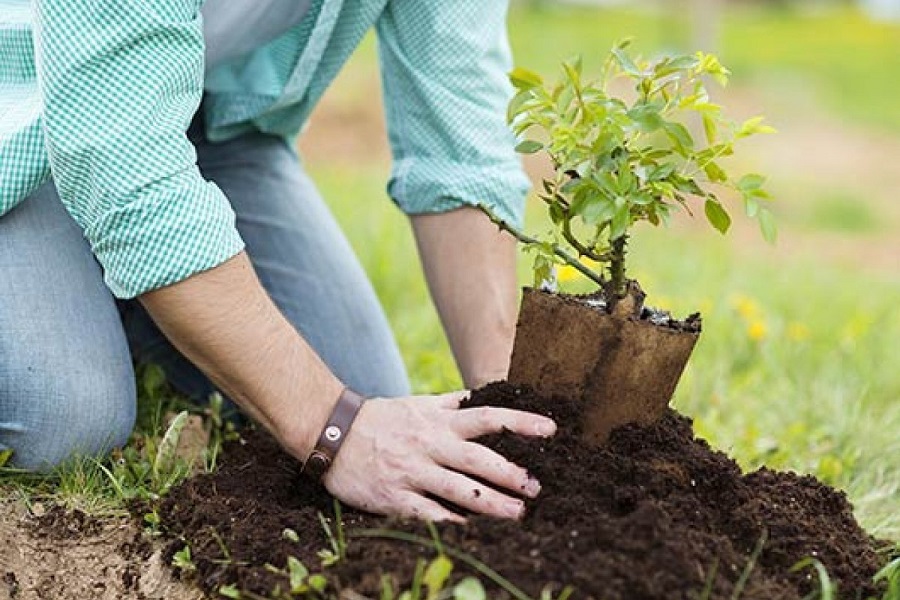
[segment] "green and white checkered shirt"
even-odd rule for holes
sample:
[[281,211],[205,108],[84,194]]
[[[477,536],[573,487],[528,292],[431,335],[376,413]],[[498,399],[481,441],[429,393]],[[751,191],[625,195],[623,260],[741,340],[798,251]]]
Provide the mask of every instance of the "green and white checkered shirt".
[[293,139],[338,71],[370,27],[376,27],[394,163],[388,193],[407,214],[444,211],[482,201],[511,222],[520,222],[527,183],[504,121],[504,108],[510,93],[505,74],[511,65],[505,30],[506,0],[315,0],[301,23],[254,52],[204,73],[200,0],[0,0],[0,216],[6,213],[52,176],[65,206],[83,230],[104,269],[107,284],[117,297],[129,298],[178,281],[224,262],[243,248],[230,205],[220,190],[198,174],[195,151],[185,133],[205,91],[207,134],[211,140],[225,140],[254,129]]

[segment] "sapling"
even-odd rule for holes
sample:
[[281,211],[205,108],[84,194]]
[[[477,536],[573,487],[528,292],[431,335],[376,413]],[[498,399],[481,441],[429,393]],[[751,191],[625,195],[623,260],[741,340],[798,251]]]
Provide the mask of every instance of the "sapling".
[[[709,223],[724,235],[732,222],[721,195],[730,190],[740,195],[746,215],[758,220],[764,238],[773,242],[776,233],[772,215],[762,202],[769,199],[762,175],[751,173],[735,178],[721,161],[734,153],[735,141],[757,134],[775,131],[758,117],[737,124],[724,116],[719,105],[711,101],[707,88],[708,79],[725,86],[730,72],[714,56],[703,52],[644,61],[629,54],[627,40],[613,47],[596,82],[583,77],[581,58],[564,63],[562,80],[550,85],[533,72],[518,67],[509,76],[517,92],[508,107],[508,121],[520,140],[517,151],[528,154],[544,151],[553,163],[553,175],[543,180],[539,198],[545,203],[554,229],[545,237],[529,236],[487,211],[495,222],[518,238],[534,256],[535,285],[554,280],[555,265],[569,264],[601,287],[611,308],[628,293],[626,262],[630,232],[635,223],[667,224],[677,207],[693,214],[693,206],[701,205]],[[631,92],[615,96],[619,81],[630,84]],[[599,265],[599,270],[586,266],[585,261]]]
[[758,117],[737,124],[726,118],[707,92],[707,82],[726,83],[729,73],[714,55],[700,53],[647,60],[632,57],[625,42],[613,46],[596,81],[584,77],[580,58],[564,63],[561,81],[548,85],[539,75],[516,68],[510,75],[517,92],[509,104],[508,121],[521,141],[516,148],[523,153],[545,152],[553,165],[553,174],[543,180],[539,196],[547,208],[552,228],[546,236],[529,236],[485,210],[500,227],[514,234],[534,256],[535,288],[555,287],[555,266],[567,263],[596,283],[600,292],[584,297],[561,296],[527,289],[523,295],[507,380],[530,387],[542,395],[577,397],[584,401],[582,436],[591,443],[603,445],[614,428],[631,423],[651,423],[663,416],[700,333],[699,313],[677,322],[664,312],[644,309],[644,292],[627,275],[628,243],[635,223],[666,224],[679,207],[691,214],[701,207],[710,225],[724,234],[730,229],[731,218],[723,200],[733,192],[741,196],[746,214],[758,220],[765,239],[775,240],[775,229],[762,176],[752,173],[737,177],[729,173],[723,160],[732,155],[737,140],[773,130]]

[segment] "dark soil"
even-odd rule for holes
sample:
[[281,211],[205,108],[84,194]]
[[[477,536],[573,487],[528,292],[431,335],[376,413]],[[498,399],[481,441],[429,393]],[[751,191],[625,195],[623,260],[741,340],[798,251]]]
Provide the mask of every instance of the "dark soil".
[[[799,599],[818,587],[811,570],[791,574],[790,567],[805,557],[819,558],[840,588],[840,598],[865,598],[878,592],[869,582],[886,557],[877,555],[878,544],[857,525],[845,495],[807,476],[762,470],[744,476],[734,461],[693,437],[690,420],[671,412],[652,427],[627,426],[614,431],[606,448],[597,449],[580,442],[576,402],[563,399],[545,400],[524,389],[500,382],[474,392],[470,403],[520,407],[553,416],[561,427],[555,439],[536,441],[506,433],[483,439],[486,444],[531,470],[544,485],[540,498],[530,503],[522,523],[473,516],[466,526],[449,525],[437,527],[443,544],[477,557],[535,599],[548,584],[557,592],[565,585],[574,586],[573,598],[616,600],[699,598],[708,585],[711,598],[731,598],[738,587],[742,599]],[[297,465],[266,435],[250,431],[243,442],[229,446],[219,473],[191,479],[172,492],[159,509],[171,536],[170,555],[189,543],[199,585],[212,594],[226,583],[262,595],[288,588],[287,579],[264,565],[285,566],[288,555],[297,557],[313,571],[321,567],[317,551],[330,547],[318,515],[333,515],[333,501],[323,489],[299,480]],[[333,589],[379,598],[383,576],[392,580],[394,591],[409,588],[417,560],[433,558],[435,550],[403,541],[358,538],[361,528],[404,530],[431,539],[426,527],[344,510],[343,521],[348,540],[347,559],[324,570]],[[491,597],[510,597],[482,577]],[[462,561],[455,560],[454,579],[469,575]],[[284,529],[297,531],[299,543],[287,538]],[[748,564],[755,548],[761,545],[754,564]]]

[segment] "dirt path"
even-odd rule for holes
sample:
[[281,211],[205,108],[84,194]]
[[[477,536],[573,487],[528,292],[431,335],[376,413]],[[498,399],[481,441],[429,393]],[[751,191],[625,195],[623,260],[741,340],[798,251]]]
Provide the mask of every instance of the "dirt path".
[[160,546],[145,537],[130,518],[122,517],[99,519],[90,517],[79,511],[67,512],[53,508],[38,518],[20,502],[6,501],[0,504],[0,600],[129,600],[199,600],[204,596],[197,590],[172,579],[168,567],[162,563]]

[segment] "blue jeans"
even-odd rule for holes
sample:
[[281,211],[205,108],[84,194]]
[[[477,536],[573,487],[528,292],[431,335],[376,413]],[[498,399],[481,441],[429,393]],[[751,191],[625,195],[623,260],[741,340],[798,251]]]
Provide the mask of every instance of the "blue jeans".
[[[13,465],[29,469],[48,469],[75,454],[95,455],[125,443],[134,424],[136,398],[133,361],[158,363],[176,388],[196,399],[204,398],[214,389],[208,379],[170,345],[137,301],[117,302],[103,284],[101,270],[76,224],[63,209],[52,182],[47,184],[0,220],[0,450],[13,449]],[[237,215],[237,226],[246,243],[247,252],[265,288],[284,314],[344,383],[366,395],[391,396],[409,394],[409,384],[399,351],[374,291],[348,243],[291,148],[279,138],[255,133],[219,145],[208,142],[195,124],[190,132],[204,177],[218,184],[229,198]]]

